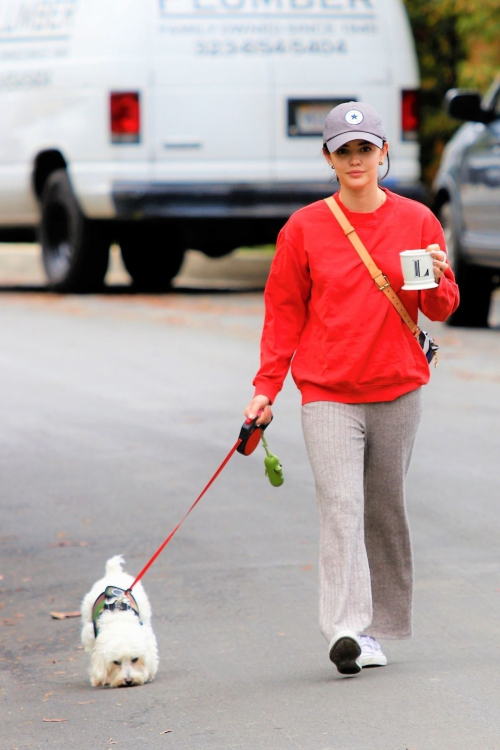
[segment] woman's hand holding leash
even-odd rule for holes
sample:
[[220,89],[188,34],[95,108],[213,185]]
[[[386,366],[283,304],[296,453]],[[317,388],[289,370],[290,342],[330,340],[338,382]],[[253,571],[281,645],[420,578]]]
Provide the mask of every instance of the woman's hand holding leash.
[[270,401],[268,397],[263,395],[257,395],[250,402],[244,412],[244,415],[248,418],[253,420],[258,415],[261,410],[262,412],[256,422],[257,425],[268,425],[272,419],[272,411],[269,405]]
[[433,266],[436,283],[446,271],[449,267],[449,264],[447,262],[447,256],[445,252],[441,250],[438,244],[431,244],[426,248],[426,252],[430,253],[433,259]]

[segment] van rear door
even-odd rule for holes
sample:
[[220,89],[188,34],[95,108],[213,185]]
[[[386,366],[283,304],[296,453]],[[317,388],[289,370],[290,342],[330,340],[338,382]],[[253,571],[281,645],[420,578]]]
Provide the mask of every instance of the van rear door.
[[343,101],[364,100],[374,105],[387,126],[395,117],[388,110],[387,92],[391,82],[386,40],[377,8],[372,0],[304,0],[303,3],[289,2],[287,12],[281,11],[281,27],[288,54],[275,55],[276,96],[275,130],[276,156],[276,179],[286,181],[312,181],[329,179],[321,154],[322,142],[321,137],[325,118],[330,109]]
[[253,49],[244,33],[246,21],[235,7],[246,0],[155,0],[154,26],[151,30],[154,65],[154,104],[151,110],[154,114],[154,152],[157,181],[173,183],[225,183],[268,182],[271,176],[272,138],[272,61],[270,57]]

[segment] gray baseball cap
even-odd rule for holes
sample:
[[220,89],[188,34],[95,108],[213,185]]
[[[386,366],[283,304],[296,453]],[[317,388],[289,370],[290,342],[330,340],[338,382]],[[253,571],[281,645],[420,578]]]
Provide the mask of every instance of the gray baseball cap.
[[349,141],[357,139],[364,139],[382,149],[386,137],[382,120],[374,108],[365,102],[357,102],[351,101],[339,105],[332,109],[327,116],[323,134],[323,142],[327,147],[329,152],[332,153]]

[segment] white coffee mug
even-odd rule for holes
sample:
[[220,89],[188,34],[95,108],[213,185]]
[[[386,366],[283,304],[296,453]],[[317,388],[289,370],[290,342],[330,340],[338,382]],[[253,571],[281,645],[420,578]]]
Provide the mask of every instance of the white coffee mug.
[[438,286],[435,279],[432,255],[424,249],[417,249],[413,250],[405,250],[400,253],[401,263],[404,280],[403,290],[418,290],[434,288]]

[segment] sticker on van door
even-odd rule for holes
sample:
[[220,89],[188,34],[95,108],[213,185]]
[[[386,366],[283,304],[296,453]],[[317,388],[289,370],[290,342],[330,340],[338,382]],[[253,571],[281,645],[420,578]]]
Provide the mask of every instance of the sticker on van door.
[[13,59],[46,58],[56,55],[60,56],[65,54],[64,44],[70,41],[79,0],[16,0],[3,0],[0,4],[0,59]]
[[307,11],[315,13],[329,12],[345,17],[349,16],[359,18],[362,14],[373,15],[375,8],[375,0],[190,0],[186,3],[181,0],[158,0],[161,14],[176,14],[188,12],[195,14],[204,13],[216,13],[224,15],[231,12],[239,14],[248,13],[254,15],[261,13],[269,15]]
[[378,18],[374,0],[158,0],[160,33],[168,38],[169,52],[176,55],[215,57],[226,56],[342,56],[352,51],[360,64],[363,59],[371,60],[379,52],[378,45],[370,44],[370,39],[380,41]]
[[0,3],[0,41],[18,41],[39,40],[44,37],[53,40],[61,37],[65,38],[73,26],[78,0],[46,0],[42,2],[38,0],[5,0]]

